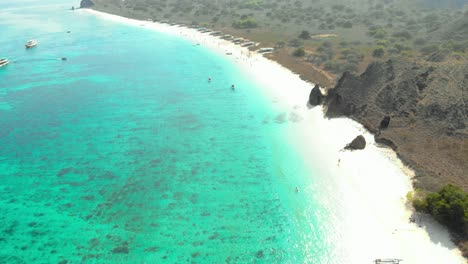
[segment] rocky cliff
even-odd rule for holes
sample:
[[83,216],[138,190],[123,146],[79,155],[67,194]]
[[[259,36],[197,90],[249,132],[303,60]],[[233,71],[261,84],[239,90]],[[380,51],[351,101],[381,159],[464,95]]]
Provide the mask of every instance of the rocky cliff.
[[95,5],[94,4],[91,0],[82,0],[80,3],[80,8],[89,8]]
[[417,175],[415,185],[428,190],[435,190],[445,183],[454,183],[468,190],[468,130],[467,126],[468,100],[468,63],[448,64],[424,64],[413,62],[409,62],[403,59],[393,59],[385,62],[378,62],[371,64],[363,74],[358,76],[347,73],[343,74],[335,88],[329,90],[324,102],[327,117],[347,116],[361,123],[369,130],[375,134],[376,141],[384,144],[393,148],[404,162],[415,170]]

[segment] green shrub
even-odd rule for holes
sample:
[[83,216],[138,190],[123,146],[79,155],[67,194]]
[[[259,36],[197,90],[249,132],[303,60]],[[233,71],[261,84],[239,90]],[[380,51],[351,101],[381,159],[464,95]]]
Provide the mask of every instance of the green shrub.
[[460,231],[465,233],[468,226],[468,193],[464,191],[460,188],[449,184],[445,186],[438,192],[429,194],[423,199],[415,199],[412,204],[417,211],[428,213],[434,217],[437,221],[455,231],[460,232]]
[[302,41],[299,39],[293,39],[289,41],[288,44],[290,46],[295,47],[299,47],[303,45],[303,41]]
[[462,53],[466,51],[467,49],[468,41],[466,42],[458,42],[450,41],[448,42],[443,44],[443,47],[447,49],[448,50],[455,52],[460,52]]
[[423,47],[423,48],[420,49],[421,52],[426,55],[429,54],[439,51],[439,49],[438,45],[432,44],[433,45],[428,45]]
[[353,23],[350,21],[344,21],[346,22],[342,23],[342,27],[345,28],[352,28],[353,27]]
[[382,39],[386,37],[387,36],[387,32],[382,28],[374,26],[373,26],[369,28],[369,30],[368,34],[373,37],[377,39]]
[[416,39],[415,39],[413,43],[416,45],[420,46],[425,44],[426,42],[427,41],[423,38],[418,38]]
[[427,205],[427,210],[435,219],[441,223],[446,225],[453,229],[459,229],[463,230],[468,223],[468,194],[464,192],[461,188],[451,185],[447,185],[441,189],[438,193],[433,193],[428,195],[426,199]]
[[303,47],[301,47],[297,48],[295,51],[294,49],[293,56],[297,57],[301,57],[305,55],[305,51]]
[[262,8],[260,7],[263,1],[258,0],[254,0],[252,1],[245,1],[245,2],[240,4],[239,8],[244,9],[258,9]]
[[406,31],[399,31],[401,32],[396,32],[392,34],[393,37],[406,39],[410,39],[412,38],[412,34],[410,32]]
[[240,29],[254,28],[258,27],[258,24],[254,18],[247,18],[245,19],[238,20],[234,22],[233,22],[232,26],[235,28]]
[[387,47],[388,45],[388,40],[382,39],[377,41],[376,40],[376,44],[380,46]]
[[324,65],[324,69],[328,71],[338,71],[339,69],[339,63],[337,61],[333,60],[329,61],[327,61]]
[[372,54],[373,57],[380,58],[384,56],[385,52],[384,48],[383,47],[379,47],[375,49]]
[[398,52],[399,53],[406,50],[410,50],[411,48],[411,47],[405,44],[399,43],[395,43],[393,47],[393,48],[397,50]]
[[309,32],[305,30],[300,33],[299,38],[306,40],[306,39],[310,39],[311,37]]

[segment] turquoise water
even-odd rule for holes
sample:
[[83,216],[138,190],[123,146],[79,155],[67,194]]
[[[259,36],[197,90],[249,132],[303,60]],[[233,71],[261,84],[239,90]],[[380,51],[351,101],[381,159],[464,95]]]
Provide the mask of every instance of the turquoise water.
[[[329,218],[330,213],[320,201],[320,194],[295,193],[295,186],[311,185],[318,176],[306,169],[305,164],[287,139],[281,115],[257,88],[257,84],[227,59],[209,50],[174,36],[166,35],[143,28],[103,20],[87,13],[67,11],[76,1],[20,1],[0,2],[0,57],[8,57],[13,63],[0,69],[0,255],[0,263],[331,263],[335,254]],[[29,38],[38,38],[39,46],[27,51],[22,45]],[[236,84],[236,91],[230,91],[231,82]],[[206,82],[209,75],[213,82]]]

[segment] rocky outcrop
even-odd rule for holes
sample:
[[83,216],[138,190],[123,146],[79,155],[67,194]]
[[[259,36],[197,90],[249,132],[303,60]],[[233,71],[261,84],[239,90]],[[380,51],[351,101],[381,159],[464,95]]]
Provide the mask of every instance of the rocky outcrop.
[[430,190],[435,190],[443,183],[449,182],[459,185],[468,191],[468,161],[468,129],[467,125],[468,101],[468,67],[466,63],[423,63],[410,62],[404,59],[394,59],[384,62],[372,63],[360,77],[349,73],[344,73],[334,88],[329,90],[323,101],[327,117],[347,116],[363,124],[367,129],[375,134],[376,142],[386,145],[397,151],[400,158],[408,165],[414,169],[417,175],[416,186]]
[[95,5],[94,4],[91,0],[82,0],[80,3],[80,8],[89,8]]
[[320,90],[320,88],[319,84],[316,84],[314,88],[310,92],[308,104],[311,106],[316,106],[322,104],[324,97],[324,96]]
[[361,135],[359,135],[350,143],[345,146],[345,149],[348,150],[363,150],[366,146],[366,142],[365,138]]
[[379,128],[380,130],[388,128],[389,124],[390,124],[390,120],[391,120],[390,116],[385,116],[380,123],[380,127]]

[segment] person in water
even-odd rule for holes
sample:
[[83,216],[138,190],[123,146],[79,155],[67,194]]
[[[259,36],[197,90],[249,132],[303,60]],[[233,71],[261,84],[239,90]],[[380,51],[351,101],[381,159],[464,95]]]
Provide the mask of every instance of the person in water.
[[297,186],[295,189],[296,192],[299,192],[299,188]]
[[211,82],[211,77],[208,77],[208,82]]
[[235,85],[233,83],[231,86],[232,91],[233,90],[235,89]]

